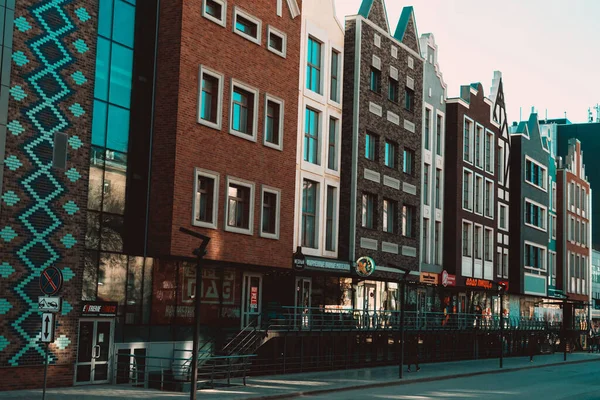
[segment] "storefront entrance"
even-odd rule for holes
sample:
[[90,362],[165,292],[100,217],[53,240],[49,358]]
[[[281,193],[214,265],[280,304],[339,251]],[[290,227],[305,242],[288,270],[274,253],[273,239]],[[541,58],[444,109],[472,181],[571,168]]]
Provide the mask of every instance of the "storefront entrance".
[[83,318],[79,323],[79,332],[78,349],[76,369],[75,384],[99,384],[108,383],[111,379],[111,372],[113,348],[113,333],[114,327],[113,320],[101,319],[88,320]]
[[296,288],[296,293],[294,313],[295,317],[295,327],[300,327],[304,329],[310,328],[311,314],[311,302],[312,282],[312,278],[301,277],[297,277],[295,286]]
[[247,327],[250,322],[256,322],[259,326],[261,322],[262,298],[262,274],[252,274],[248,273],[243,275],[242,300],[242,309],[241,328]]

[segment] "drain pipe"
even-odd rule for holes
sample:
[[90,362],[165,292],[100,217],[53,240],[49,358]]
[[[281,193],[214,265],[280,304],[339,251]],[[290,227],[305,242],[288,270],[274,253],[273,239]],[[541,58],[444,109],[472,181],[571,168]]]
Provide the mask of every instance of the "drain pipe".
[[144,236],[144,251],[143,253],[144,261],[147,256],[148,244],[149,210],[150,195],[152,168],[152,158],[153,142],[155,111],[156,90],[157,76],[157,66],[158,46],[160,11],[160,0],[157,0],[155,32],[154,64],[153,75],[152,100],[150,136],[148,160],[148,175],[146,201],[146,210]]

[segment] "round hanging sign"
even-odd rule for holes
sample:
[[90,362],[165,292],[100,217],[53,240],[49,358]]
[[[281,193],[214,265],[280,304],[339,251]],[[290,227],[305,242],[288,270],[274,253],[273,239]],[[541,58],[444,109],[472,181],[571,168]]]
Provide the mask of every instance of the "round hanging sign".
[[375,271],[376,265],[374,260],[369,257],[364,256],[359,258],[356,262],[355,268],[358,275],[362,277],[368,277]]

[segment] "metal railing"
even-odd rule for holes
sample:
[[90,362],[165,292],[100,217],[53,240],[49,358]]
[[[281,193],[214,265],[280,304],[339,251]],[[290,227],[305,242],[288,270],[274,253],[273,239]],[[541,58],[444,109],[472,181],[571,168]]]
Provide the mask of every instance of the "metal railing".
[[[316,307],[290,307],[284,306],[269,320],[268,329],[276,331],[311,331],[334,330],[364,331],[381,330],[396,330],[400,328],[400,311],[384,310],[342,309],[331,309]],[[488,330],[500,330],[500,317],[496,315],[406,311],[405,316],[404,329],[421,331],[436,330],[469,330],[473,329]],[[503,328],[515,330],[533,330],[558,329],[562,326],[560,321],[547,321],[542,318],[530,318],[509,316],[503,318]]]

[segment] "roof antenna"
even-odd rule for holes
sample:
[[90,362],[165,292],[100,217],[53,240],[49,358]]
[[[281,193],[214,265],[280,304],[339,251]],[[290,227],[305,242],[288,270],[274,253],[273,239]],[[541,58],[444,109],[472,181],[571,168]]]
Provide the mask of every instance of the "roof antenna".
[[564,113],[565,119],[567,119],[567,113],[565,110]]
[[520,107],[520,112],[519,121],[522,121],[522,107]]
[[545,114],[545,119],[547,122],[548,118],[547,109],[546,107]]

